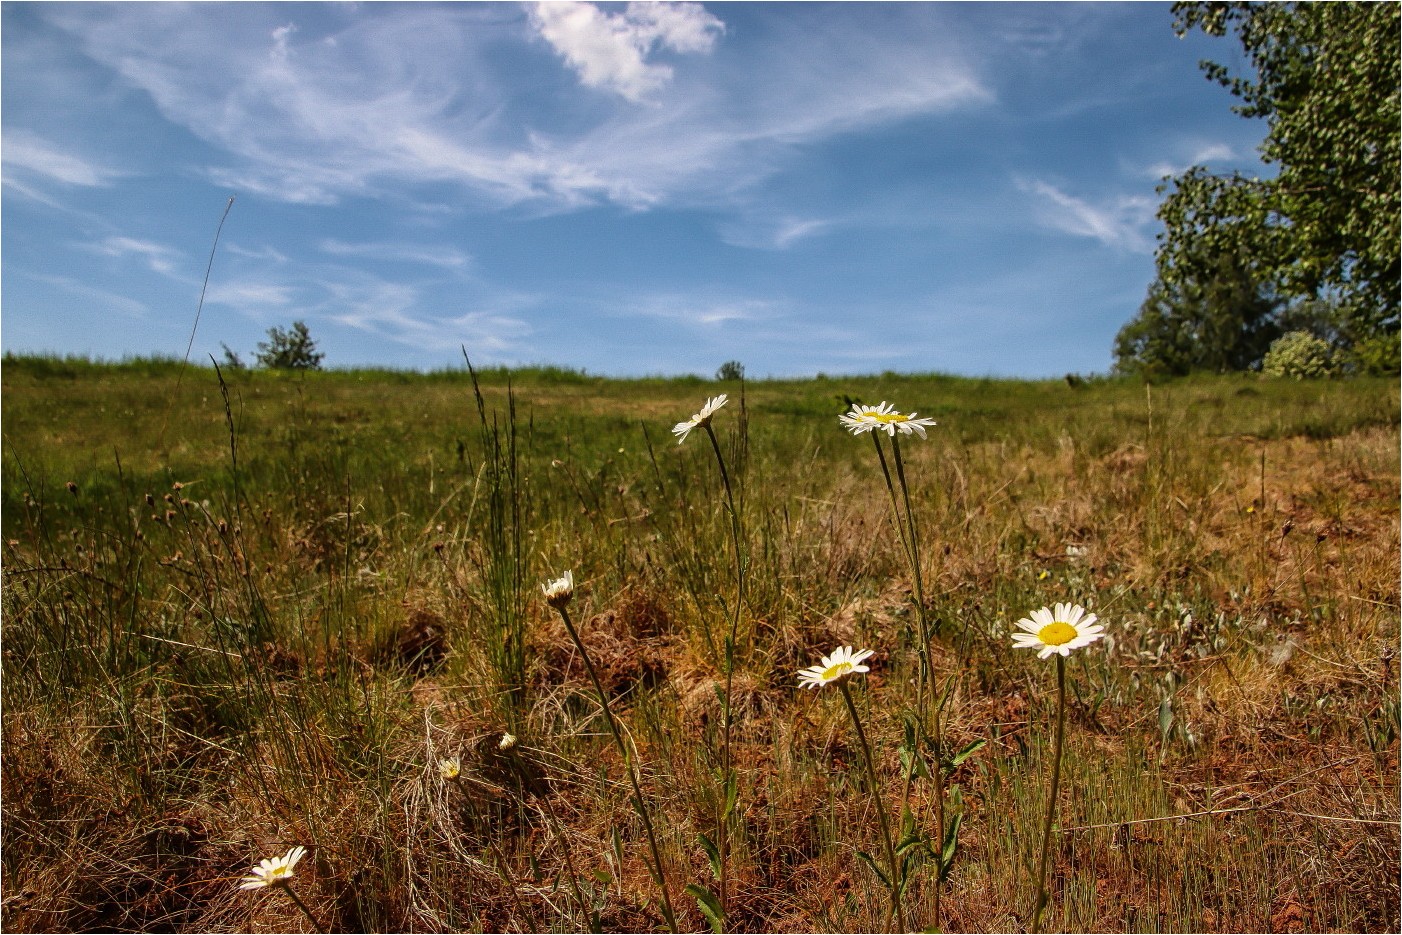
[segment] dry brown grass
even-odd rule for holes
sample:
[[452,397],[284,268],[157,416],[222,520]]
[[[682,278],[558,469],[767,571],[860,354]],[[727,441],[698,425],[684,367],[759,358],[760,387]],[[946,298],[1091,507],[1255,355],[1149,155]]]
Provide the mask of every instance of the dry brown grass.
[[[502,752],[505,689],[484,645],[494,632],[480,455],[466,430],[389,445],[294,419],[241,422],[241,496],[211,454],[172,476],[33,462],[42,433],[8,437],[26,464],[6,460],[3,927],[15,931],[291,931],[308,925],[288,899],[234,889],[252,861],[302,843],[311,849],[295,887],[326,928],[351,931],[642,931],[661,925],[639,822],[576,650],[535,592],[539,581],[574,567],[581,635],[634,744],[683,926],[706,927],[681,885],[712,880],[696,834],[714,832],[721,678],[710,646],[731,591],[725,525],[708,451],[670,445],[665,428],[697,407],[711,387],[661,387],[656,398],[610,384],[521,389],[527,487],[524,625],[530,658],[517,749]],[[945,730],[950,749],[986,743],[950,774],[964,805],[960,849],[942,899],[949,931],[1019,931],[1029,922],[1053,697],[1049,667],[1008,647],[1006,625],[1037,605],[1068,598],[1094,605],[1113,637],[1073,659],[1063,794],[1053,863],[1050,925],[1072,931],[1395,931],[1399,924],[1398,749],[1399,465],[1396,421],[1310,435],[1266,432],[1284,410],[1223,381],[1221,399],[1259,408],[1258,422],[1219,432],[1212,383],[1156,392],[1152,424],[1138,420],[1138,395],[1068,396],[1061,431],[1039,403],[1002,434],[970,430],[956,406],[908,464],[923,532],[926,605],[940,627],[934,668],[955,685]],[[871,800],[843,708],[825,694],[798,691],[793,673],[838,644],[877,650],[858,696],[890,804],[899,792],[901,720],[914,691],[911,590],[869,444],[782,409],[784,387],[753,389],[744,499],[751,577],[733,696],[739,788],[728,927],[735,931],[854,931],[881,927],[885,894],[854,851],[877,848]],[[335,384],[307,404],[388,433],[367,388]],[[466,411],[461,387],[433,386],[411,403],[426,425]],[[907,896],[917,926],[931,919],[933,878],[926,867]],[[935,806],[928,783],[916,783],[912,809],[927,827]],[[460,756],[464,778],[442,782],[437,761]],[[652,455],[629,420],[652,421]],[[1395,388],[1373,391],[1395,414]],[[286,445],[289,431],[328,432]],[[1324,394],[1321,413],[1348,408]]]

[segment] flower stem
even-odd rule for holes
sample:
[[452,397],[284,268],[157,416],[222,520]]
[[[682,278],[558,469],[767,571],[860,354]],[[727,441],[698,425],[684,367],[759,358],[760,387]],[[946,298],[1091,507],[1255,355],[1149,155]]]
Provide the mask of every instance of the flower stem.
[[287,884],[282,887],[295,904],[311,923],[316,932],[324,932],[325,930],[308,908],[297,895],[290,885],[291,884]]
[[723,454],[712,426],[707,422],[704,427],[713,449],[719,467],[729,513],[736,582],[736,598],[732,610],[728,634],[724,646],[723,670],[725,677],[722,718],[722,787],[717,812],[717,848],[719,856],[719,898],[722,922],[728,909],[729,817],[727,810],[730,784],[737,781],[733,775],[732,744],[733,711],[732,701],[735,643],[745,592],[744,560],[742,555],[740,520]]
[[888,930],[893,917],[899,932],[907,932],[901,898],[902,882],[899,875],[890,828],[875,770],[873,756],[856,708],[845,679],[837,683],[843,697],[864,755],[864,760],[871,786],[873,800],[877,811],[888,869],[891,892],[891,907],[888,913]]
[[1058,653],[1057,658],[1057,714],[1054,738],[1053,767],[1038,870],[1038,890],[1031,930],[1039,933],[1044,908],[1048,900],[1045,884],[1051,834],[1058,798],[1065,715],[1065,658]]
[[580,638],[565,607],[561,604],[556,606],[569,635],[580,653],[600,701],[609,731],[622,756],[633,792],[632,804],[643,823],[648,840],[652,858],[652,872],[661,894],[662,910],[668,930],[674,933],[678,931],[675,915],[671,902],[655,833],[631,756],[609,706],[608,699],[591,659]]
[[[910,560],[914,596],[920,633],[921,673],[918,697],[920,716],[917,721],[923,725],[934,675],[931,647],[931,632],[923,590],[923,577],[916,520],[912,507],[898,438],[894,434],[891,438],[894,463],[904,505],[909,544],[908,555]],[[933,928],[939,930],[941,923],[941,897],[943,877],[946,871],[943,861],[945,829],[945,796],[943,766],[943,707],[948,698],[948,689],[940,695],[936,704],[930,731],[935,750],[932,778],[935,786],[936,849],[940,855],[933,893]],[[912,752],[912,763],[919,754],[920,739],[917,735],[917,749]],[[902,811],[907,807],[908,798],[903,798]],[[910,785],[908,781],[904,795],[908,797]]]
[[935,750],[933,768],[930,772],[934,787],[936,849],[941,856],[933,894],[933,928],[940,928],[942,879],[945,869],[942,856],[945,835],[942,708],[948,693],[942,693],[932,717],[929,697],[934,676],[931,648],[931,633],[923,591],[923,579],[917,527],[909,493],[899,441],[895,434],[890,437],[895,475],[894,480],[878,435],[873,431],[872,436],[888,491],[899,536],[911,570],[912,594],[917,619],[920,663],[916,705],[917,711],[914,747],[904,780],[901,802],[902,821],[907,810],[917,764],[927,731],[933,742]]

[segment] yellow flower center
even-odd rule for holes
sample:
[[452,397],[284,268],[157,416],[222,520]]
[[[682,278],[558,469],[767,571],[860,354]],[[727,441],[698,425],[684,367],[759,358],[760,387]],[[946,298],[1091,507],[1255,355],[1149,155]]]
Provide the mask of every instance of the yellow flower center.
[[870,417],[876,421],[884,423],[894,423],[908,421],[910,416],[899,412],[892,412],[890,413],[870,413]]
[[1076,638],[1077,634],[1077,629],[1068,623],[1057,621],[1043,627],[1038,633],[1038,638],[1044,645],[1057,646],[1065,644]]
[[854,667],[852,663],[847,661],[843,661],[830,666],[825,669],[822,674],[823,681],[832,681],[852,671]]

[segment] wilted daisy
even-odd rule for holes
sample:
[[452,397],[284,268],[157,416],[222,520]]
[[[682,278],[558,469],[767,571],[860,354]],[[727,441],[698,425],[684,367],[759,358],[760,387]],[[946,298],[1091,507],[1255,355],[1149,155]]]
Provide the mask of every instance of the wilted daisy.
[[439,768],[440,778],[446,781],[452,781],[458,779],[461,773],[461,763],[459,757],[451,757],[439,760]]
[[851,674],[868,672],[870,667],[860,664],[873,655],[873,651],[865,649],[854,653],[851,646],[838,647],[832,654],[822,658],[821,663],[799,671],[798,678],[801,687],[818,688],[837,681]]
[[1016,625],[1021,632],[1014,633],[1012,637],[1015,648],[1033,648],[1039,650],[1039,658],[1047,658],[1055,652],[1068,657],[1071,651],[1091,644],[1104,636],[1104,626],[1096,623],[1096,614],[1087,615],[1080,605],[1058,603],[1052,608],[1044,607],[1032,612],[1030,617],[1019,620]]
[[907,414],[902,413],[883,400],[878,406],[853,405],[851,411],[839,417],[840,422],[854,434],[861,434],[875,430],[885,431],[888,435],[893,437],[898,429],[903,434],[917,433],[922,439],[926,437],[925,428],[938,425],[932,418],[919,418],[915,413]]
[[683,443],[692,429],[708,424],[715,413],[727,403],[728,398],[725,393],[708,400],[698,413],[692,416],[690,420],[678,423],[673,428],[673,433],[678,436],[678,444]]
[[574,585],[572,571],[568,570],[560,577],[543,585],[542,589],[548,603],[553,607],[560,608],[568,604],[573,596]]
[[251,890],[266,887],[284,887],[288,885],[293,875],[295,866],[305,853],[305,848],[301,846],[294,846],[283,857],[265,858],[252,868],[251,875],[244,877],[241,882],[240,889]]

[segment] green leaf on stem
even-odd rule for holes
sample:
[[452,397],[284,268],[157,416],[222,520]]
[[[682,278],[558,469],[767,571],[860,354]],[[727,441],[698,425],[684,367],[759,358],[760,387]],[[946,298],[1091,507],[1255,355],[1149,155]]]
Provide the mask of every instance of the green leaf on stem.
[[721,876],[721,859],[718,847],[705,833],[698,833],[698,842],[707,856],[714,877],[719,880]]
[[709,921],[712,929],[718,935],[723,931],[724,914],[719,899],[706,887],[696,884],[687,884],[684,890],[696,899],[699,908]]
[[892,885],[887,873],[882,870],[870,854],[859,849],[856,854],[872,871],[889,891]]
[[963,747],[952,756],[949,761],[949,766],[951,770],[959,766],[980,749],[987,745],[987,739],[981,738]]

